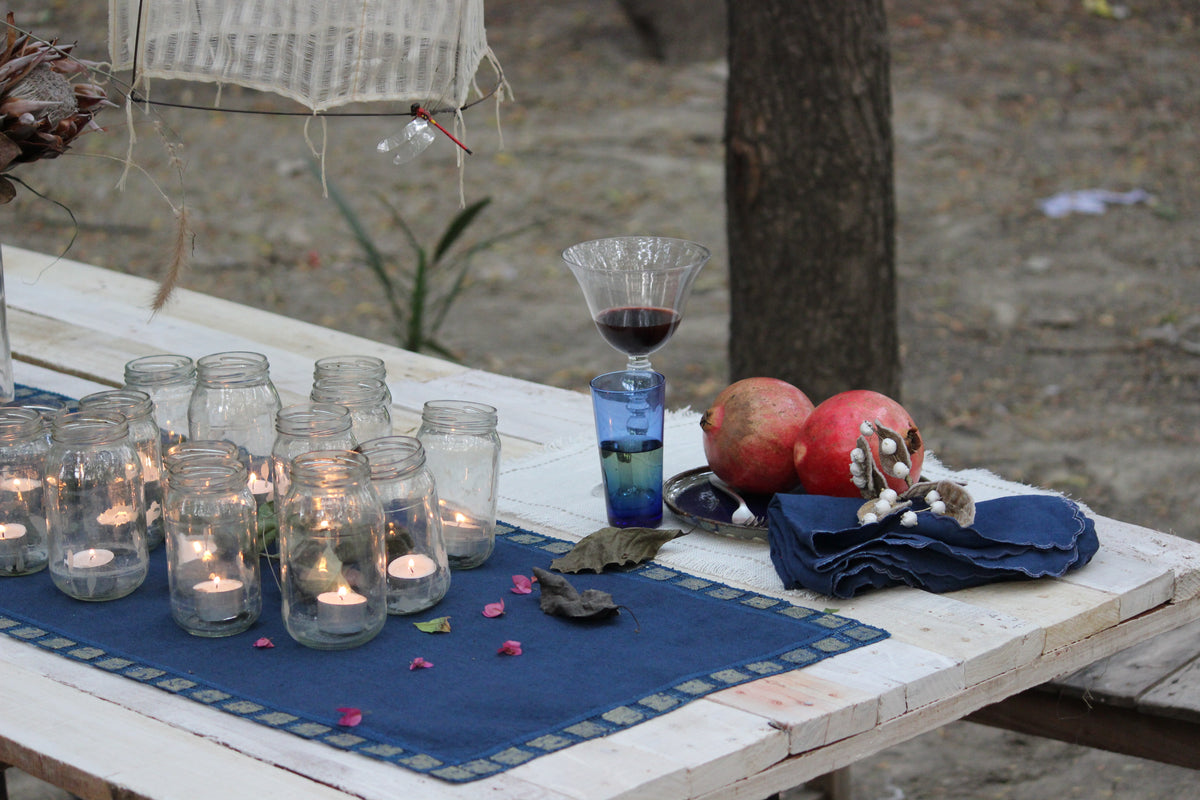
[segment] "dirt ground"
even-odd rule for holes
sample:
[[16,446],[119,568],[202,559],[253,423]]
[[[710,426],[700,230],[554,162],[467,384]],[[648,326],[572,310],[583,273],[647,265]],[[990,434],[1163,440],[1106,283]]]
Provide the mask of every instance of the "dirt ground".
[[[904,400],[934,451],[951,467],[989,467],[1006,477],[1061,489],[1104,514],[1196,539],[1200,464],[1200,8],[1194,0],[1140,0],[1119,20],[1088,13],[1082,0],[890,0]],[[441,338],[470,365],[583,391],[590,376],[622,362],[598,337],[558,252],[567,244],[604,234],[653,233],[696,239],[713,249],[678,334],[653,361],[670,379],[672,405],[702,408],[726,384],[729,259],[724,234],[722,129],[726,71],[723,61],[666,65],[648,59],[615,0],[487,0],[488,35],[516,97],[501,107],[503,150],[488,103],[467,112],[467,139],[475,149],[463,175],[467,202],[490,196],[493,202],[466,235],[467,241],[516,232],[476,258],[468,290],[453,308]],[[78,229],[61,209],[24,192],[6,209],[2,243],[60,252],[77,232],[68,256],[119,270],[157,277],[173,245],[172,204],[187,203],[195,232],[193,263],[182,285],[389,342],[392,323],[360,249],[314,175],[302,119],[176,111],[134,112],[136,171],[124,192],[114,190],[130,133],[121,110],[102,118],[109,132],[88,136],[73,155],[22,173],[32,185],[73,210]],[[878,755],[855,768],[858,800],[917,798],[1176,798],[1195,794],[1191,772],[959,723]],[[405,121],[354,118],[309,126],[308,137],[325,148],[326,179],[344,193],[380,249],[403,264],[412,254],[391,215],[397,210],[429,248],[459,207],[453,146],[440,140],[415,163],[399,168],[375,152],[375,142]],[[78,54],[104,58],[105,4],[97,0],[15,0],[9,6],[40,34],[80,41]],[[1146,191],[1149,199],[1095,213],[1048,217],[1038,202],[1063,191]],[[226,106],[276,107],[275,100],[227,88]],[[154,96],[205,102],[208,90],[163,86]]]

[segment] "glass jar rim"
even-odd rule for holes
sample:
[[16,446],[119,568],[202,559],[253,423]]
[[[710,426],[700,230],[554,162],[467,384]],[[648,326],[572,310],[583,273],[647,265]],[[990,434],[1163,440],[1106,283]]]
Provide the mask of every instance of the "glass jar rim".
[[337,403],[298,403],[282,408],[276,414],[275,428],[277,432],[283,435],[300,435],[308,437],[319,437],[332,436],[344,433],[352,428],[353,419],[348,408]]
[[205,355],[196,361],[197,382],[210,386],[239,385],[259,385],[269,381],[269,361],[265,355],[250,351],[229,351]]
[[172,489],[184,489],[195,492],[221,492],[233,490],[248,490],[248,473],[245,466],[237,460],[211,455],[198,455],[174,460],[168,469],[171,477]]
[[193,382],[196,375],[196,366],[193,359],[185,355],[169,354],[156,354],[133,359],[125,364],[124,377],[126,384],[152,385]]
[[44,435],[45,427],[42,414],[36,409],[16,406],[11,407],[0,407],[0,442],[14,442]]
[[136,389],[115,389],[93,393],[80,398],[79,403],[81,410],[90,409],[105,411],[112,411],[123,414],[129,421],[137,421],[152,414],[154,409],[153,401],[147,392]]
[[474,432],[488,431],[494,429],[497,423],[497,408],[486,404],[472,401],[456,400],[433,400],[424,402],[422,414],[422,421],[446,430],[458,430]]
[[360,444],[357,450],[366,456],[369,463],[370,476],[372,480],[388,480],[400,478],[412,473],[424,466],[426,462],[426,455],[420,440],[411,436],[393,435],[376,438]]
[[369,463],[366,456],[358,452],[347,450],[314,450],[297,456],[291,460],[291,478],[293,485],[303,485],[313,487],[333,488],[358,485],[369,481]]
[[98,445],[115,443],[128,438],[129,433],[128,422],[124,415],[116,412],[97,410],[92,410],[61,414],[54,419],[51,428],[51,439],[55,442],[72,445]]

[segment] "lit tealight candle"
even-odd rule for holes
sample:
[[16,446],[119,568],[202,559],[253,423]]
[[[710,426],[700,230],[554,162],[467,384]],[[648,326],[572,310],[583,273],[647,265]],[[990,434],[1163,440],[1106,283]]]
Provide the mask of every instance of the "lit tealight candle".
[[194,589],[197,614],[203,622],[218,622],[235,618],[242,611],[242,581],[235,579],[223,579],[219,576],[213,574],[209,579],[195,584]]
[[114,559],[114,554],[111,550],[100,548],[92,548],[85,551],[79,551],[71,555],[69,561],[70,567],[74,569],[95,569],[110,564]]
[[14,492],[19,495],[23,492],[27,492],[32,490],[41,486],[41,481],[37,479],[15,476],[0,477],[0,491]]
[[15,553],[25,545],[26,529],[24,525],[17,523],[5,523],[0,525],[0,555]]
[[353,634],[362,631],[366,623],[367,598],[363,595],[354,592],[344,585],[336,591],[324,592],[318,595],[318,629],[324,633],[335,634]]
[[435,573],[437,569],[437,563],[427,555],[416,553],[411,553],[395,559],[388,565],[388,576],[398,580],[415,580],[429,576]]
[[256,472],[251,471],[249,475],[248,483],[251,493],[257,497],[270,494],[274,488],[272,482],[265,479],[265,472],[263,478],[259,478]]

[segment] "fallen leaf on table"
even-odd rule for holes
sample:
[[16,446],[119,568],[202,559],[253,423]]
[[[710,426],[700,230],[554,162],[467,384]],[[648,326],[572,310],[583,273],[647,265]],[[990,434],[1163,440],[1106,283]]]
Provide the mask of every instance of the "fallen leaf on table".
[[550,615],[582,620],[600,620],[609,618],[619,613],[619,608],[614,602],[611,594],[595,589],[588,589],[580,593],[562,576],[534,567],[533,570],[541,589],[540,606],[543,612]]
[[561,572],[576,573],[585,571],[602,572],[609,566],[624,566],[638,564],[653,558],[665,543],[684,534],[683,530],[636,527],[625,528],[607,527],[598,530],[583,538],[565,555],[551,562],[550,567]]
[[451,629],[450,626],[450,616],[444,616],[421,622],[414,622],[413,625],[419,630],[426,633],[449,633]]

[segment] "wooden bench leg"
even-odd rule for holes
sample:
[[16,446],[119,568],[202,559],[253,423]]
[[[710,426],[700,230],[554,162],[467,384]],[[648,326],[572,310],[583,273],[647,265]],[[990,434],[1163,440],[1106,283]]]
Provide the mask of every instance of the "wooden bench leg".
[[804,787],[817,790],[821,792],[826,800],[852,800],[852,782],[851,767],[847,766],[825,774],[806,783]]

